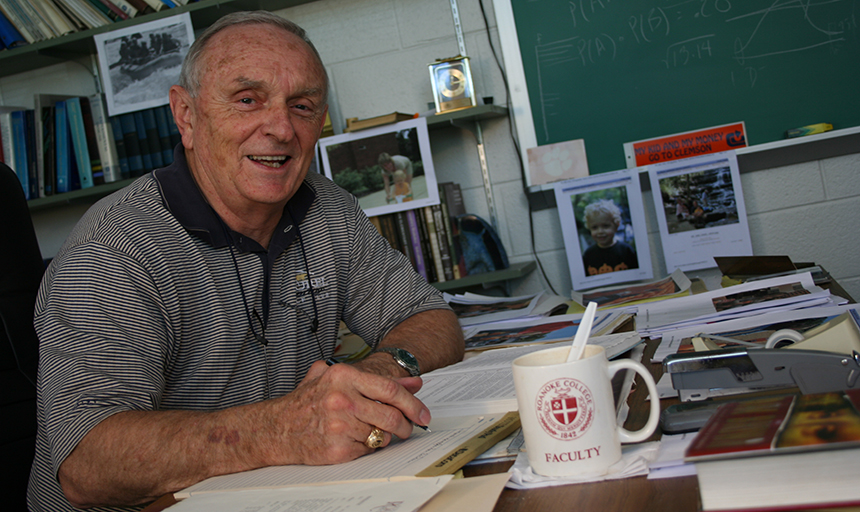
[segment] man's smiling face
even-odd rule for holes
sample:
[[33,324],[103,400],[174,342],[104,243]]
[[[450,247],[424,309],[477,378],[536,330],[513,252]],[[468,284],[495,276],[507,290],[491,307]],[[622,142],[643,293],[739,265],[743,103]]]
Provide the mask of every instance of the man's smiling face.
[[209,200],[226,204],[234,212],[250,211],[260,206],[282,206],[296,191],[307,174],[326,115],[326,85],[324,70],[309,46],[297,36],[270,25],[255,24],[230,27],[214,36],[201,60],[201,81],[196,97],[189,99],[189,123],[182,135],[192,173]]

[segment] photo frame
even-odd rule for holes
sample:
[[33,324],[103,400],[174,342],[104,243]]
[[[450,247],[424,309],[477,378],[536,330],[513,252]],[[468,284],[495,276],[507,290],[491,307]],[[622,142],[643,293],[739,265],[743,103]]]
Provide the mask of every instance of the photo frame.
[[[638,174],[636,170],[625,169],[556,183],[554,189],[570,272],[573,290],[579,290],[620,283],[649,279],[653,277],[645,215]],[[586,217],[594,223],[591,230]]]
[[417,118],[369,129],[323,138],[318,143],[320,157],[325,175],[337,184],[357,197],[362,208],[368,217],[439,204],[439,195],[429,142],[426,118]]
[[719,153],[666,162],[645,167],[649,175],[662,247],[668,273],[678,269],[685,271],[717,267],[714,257],[727,256],[749,256],[753,254],[736,155],[734,151]]
[[194,32],[189,12],[104,33],[93,36],[98,52],[99,67],[102,77],[109,115],[113,116],[163,105],[169,103],[169,88],[178,82],[182,63],[194,39]]

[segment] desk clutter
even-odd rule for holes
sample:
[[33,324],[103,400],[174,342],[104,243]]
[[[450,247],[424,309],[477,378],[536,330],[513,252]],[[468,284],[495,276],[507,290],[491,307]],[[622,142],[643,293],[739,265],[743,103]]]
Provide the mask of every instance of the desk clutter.
[[[644,476],[655,481],[698,474],[699,509],[707,511],[814,509],[860,505],[856,476],[860,468],[860,310],[821,267],[792,264],[774,277],[761,270],[739,274],[717,271],[703,279],[677,273],[648,283],[590,291],[572,299],[545,293],[519,297],[496,297],[473,294],[443,295],[460,319],[467,345],[464,361],[422,375],[424,384],[416,395],[432,412],[431,432],[415,430],[414,435],[347,464],[319,468],[294,466],[268,468],[206,480],[176,495],[176,510],[231,510],[231,503],[271,511],[285,503],[308,503],[306,494],[326,485],[326,497],[313,507],[336,506],[338,510],[366,510],[355,504],[400,501],[410,510],[499,510],[507,492],[582,484],[595,485]],[[542,476],[531,467],[521,431],[512,361],[553,347],[566,351],[581,325],[590,323],[588,345],[605,352],[610,361],[645,359],[656,378],[662,373],[660,432],[642,442],[623,444],[621,458],[606,471],[569,476]],[[617,424],[641,429],[644,417],[636,414],[635,388],[632,376],[613,380]],[[794,365],[757,367],[759,353],[791,356]],[[368,352],[360,339],[343,345],[340,358],[361,357]],[[683,372],[674,371],[672,361],[687,358],[706,363]],[[721,355],[738,347],[746,358],[719,365]],[[500,468],[489,475],[458,478],[466,468],[481,475],[481,467]],[[816,358],[835,358],[842,371],[818,364]],[[593,322],[588,322],[582,302],[593,303]],[[775,383],[767,380],[774,373],[785,372],[790,378]],[[674,379],[679,374],[698,374],[699,380]],[[728,387],[724,373],[742,384]],[[795,355],[812,353],[811,364]],[[563,414],[576,418],[575,404]],[[742,258],[747,265],[758,258]]]

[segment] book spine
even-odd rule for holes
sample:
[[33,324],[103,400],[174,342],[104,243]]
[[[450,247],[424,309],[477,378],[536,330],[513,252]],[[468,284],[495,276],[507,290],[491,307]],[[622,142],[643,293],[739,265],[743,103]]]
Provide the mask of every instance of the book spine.
[[169,108],[166,110],[160,106],[153,109],[157,128],[159,143],[162,155],[163,165],[170,165],[173,161],[173,150],[174,144],[171,144],[170,129],[167,117],[170,113]]
[[136,125],[133,113],[127,113],[119,116],[120,120],[126,153],[129,167],[130,177],[137,177],[144,175],[144,167],[138,138]]
[[152,9],[155,11],[159,11],[165,8],[167,8],[167,6],[159,0],[144,0],[150,7]]
[[41,146],[42,156],[42,163],[40,177],[41,194],[44,196],[54,195],[56,186],[56,163],[55,124],[54,120],[55,114],[55,107],[50,106],[46,107],[42,107],[42,142]]
[[49,0],[34,0],[34,7],[40,12],[42,16],[50,25],[57,36],[65,35],[75,31],[74,27],[60,10]]
[[0,111],[0,142],[2,143],[3,155],[4,155],[3,160],[8,166],[14,169],[15,165],[14,160],[14,150],[11,120],[11,110],[9,111]]
[[65,101],[58,101],[55,105],[55,125],[57,181],[56,188],[56,193],[63,193],[71,190],[71,181],[70,177],[71,169],[70,139],[69,126]]
[[467,213],[463,199],[462,192],[458,183],[449,182],[445,184],[445,195],[446,201],[449,211],[449,220],[457,262],[462,277],[466,277],[468,273],[464,255],[459,242],[459,228],[458,217]]
[[142,15],[151,13],[155,10],[143,0],[125,0],[130,4],[137,10],[137,14]]
[[450,281],[454,279],[454,274],[451,254],[448,242],[448,238],[446,226],[447,220],[443,215],[442,205],[437,204],[430,207],[432,211],[438,242],[441,262],[446,281]]
[[14,151],[14,169],[27,199],[31,199],[29,191],[29,175],[27,165],[27,141],[25,123],[25,110],[11,112],[11,116]]
[[28,43],[34,43],[40,40],[32,31],[33,27],[29,26],[25,21],[20,10],[12,3],[16,0],[0,0],[0,10],[13,26],[15,27]]
[[32,9],[32,7],[26,1],[16,0],[5,0],[6,5],[9,7],[9,13],[14,13],[14,15],[30,33],[35,40],[30,42],[36,42],[49,39],[54,35],[50,28],[45,25]]
[[93,182],[94,185],[105,183],[105,177],[98,146],[94,125],[92,111],[88,97],[79,97],[84,124],[85,133],[90,160]]
[[94,185],[93,178],[93,174],[88,146],[80,98],[77,97],[66,100],[67,113],[67,117],[69,121],[72,145],[75,160],[77,167],[81,188],[89,188]]
[[443,267],[435,222],[432,207],[427,207],[423,208],[427,226],[427,235],[429,239],[436,273],[436,278],[438,282],[444,282],[446,278]]
[[450,218],[446,202],[441,202],[442,216],[442,223],[445,228],[446,241],[448,246],[452,268],[453,278],[456,280],[462,278],[460,271],[458,250],[454,242],[452,228],[450,221]]
[[432,256],[432,250],[429,241],[426,217],[422,209],[416,209],[416,218],[418,222],[419,232],[421,242],[421,246],[427,272],[427,279],[430,283],[438,281]]
[[93,7],[113,22],[128,19],[128,15],[117,8],[107,0],[85,0]]
[[0,12],[0,39],[6,47],[12,49],[29,43],[27,40],[16,28],[5,15],[1,10]]
[[412,249],[415,256],[415,267],[417,272],[427,280],[427,263],[423,256],[423,252],[420,241],[420,233],[416,216],[415,210],[409,210],[406,212],[409,231],[412,242]]
[[72,25],[76,31],[81,31],[86,30],[89,28],[87,24],[80,20],[78,16],[69,6],[65,4],[63,0],[50,0],[55,6],[66,18]]
[[114,116],[109,119],[111,126],[114,143],[120,168],[120,179],[127,179],[131,177],[128,159],[126,152],[121,123],[118,116]]
[[131,18],[137,16],[140,12],[138,8],[128,1],[126,0],[110,0],[114,5],[125,13]]
[[416,270],[414,255],[412,253],[412,249],[406,216],[404,212],[397,212],[395,215],[399,244],[404,255],[405,255]]
[[106,183],[117,181],[121,179],[121,172],[118,153],[114,142],[113,129],[108,120],[105,102],[102,94],[96,94],[89,97],[89,101],[92,117],[93,127],[104,179]]
[[36,198],[40,197],[38,174],[39,174],[37,154],[37,140],[40,136],[36,135],[36,118],[34,109],[27,109],[25,112],[25,134],[27,138],[27,171],[29,178],[29,198]]
[[165,166],[160,140],[160,135],[158,129],[154,111],[153,109],[145,109],[142,113],[148,143],[150,148],[150,152],[153,168],[159,168]]
[[134,120],[137,133],[138,143],[140,147],[140,153],[143,163],[143,169],[144,173],[151,171],[153,168],[150,146],[147,139],[147,135],[142,112],[138,111],[133,113]]

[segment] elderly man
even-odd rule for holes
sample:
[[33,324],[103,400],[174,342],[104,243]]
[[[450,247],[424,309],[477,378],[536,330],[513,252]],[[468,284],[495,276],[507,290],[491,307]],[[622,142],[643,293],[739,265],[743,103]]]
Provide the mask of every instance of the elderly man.
[[[439,295],[374,230],[355,199],[323,177],[308,170],[326,113],[327,76],[321,60],[301,28],[275,15],[259,12],[233,14],[220,19],[194,43],[183,66],[180,84],[170,89],[170,104],[182,137],[173,165],[153,172],[97,204],[84,216],[48,269],[36,305],[35,323],[40,337],[39,434],[29,493],[30,510],[70,510],[75,507],[130,507],[215,475],[283,464],[331,464],[352,460],[390,442],[391,436],[408,437],[414,423],[424,425],[431,419],[427,408],[413,395],[422,385],[418,374],[459,360],[464,352],[462,334],[455,317]],[[341,319],[376,350],[364,360],[353,365],[323,363],[333,352]]]

